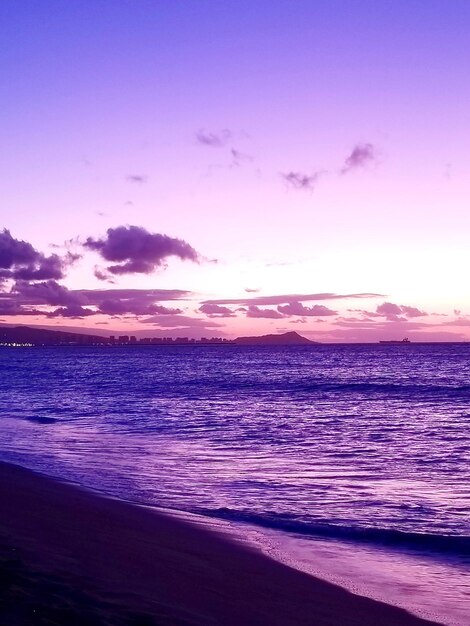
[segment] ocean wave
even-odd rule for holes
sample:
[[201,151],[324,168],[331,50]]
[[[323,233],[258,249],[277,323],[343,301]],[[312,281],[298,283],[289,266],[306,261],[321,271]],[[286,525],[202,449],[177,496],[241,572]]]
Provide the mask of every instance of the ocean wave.
[[470,557],[470,535],[451,535],[409,532],[386,528],[350,526],[345,526],[328,523],[316,523],[290,518],[286,515],[277,515],[270,513],[260,514],[247,511],[239,511],[223,507],[216,509],[197,509],[196,513],[231,521],[248,523],[259,526],[308,536],[377,544],[389,547],[395,547],[465,557]]
[[[401,382],[359,381],[355,382],[329,381],[321,380],[295,381],[275,380],[265,381],[251,378],[245,380],[237,379],[236,383],[225,379],[193,382],[185,385],[185,394],[199,396],[201,389],[214,391],[220,394],[236,390],[239,395],[246,393],[261,393],[265,391],[271,395],[279,393],[309,394],[326,393],[345,393],[363,395],[375,394],[380,395],[407,397],[425,396],[431,398],[470,398],[470,385],[431,384]],[[164,393],[165,397],[179,396],[180,390],[177,386],[171,389],[169,393]]]

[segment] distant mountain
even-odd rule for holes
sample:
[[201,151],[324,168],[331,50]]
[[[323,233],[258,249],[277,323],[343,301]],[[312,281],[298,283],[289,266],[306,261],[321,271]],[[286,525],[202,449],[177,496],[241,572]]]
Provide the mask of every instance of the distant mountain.
[[43,328],[23,326],[0,326],[0,344],[11,343],[17,343],[39,345],[66,345],[101,344],[108,343],[109,339],[99,336],[44,329]]
[[[109,336],[105,337],[93,334],[87,329],[88,333],[69,332],[69,330],[54,330],[47,328],[35,326],[20,326],[0,325],[0,345],[11,344],[31,344],[35,346],[53,346],[114,345],[114,341],[110,340]],[[148,339],[138,339],[126,336],[124,343],[116,332],[116,343],[134,344],[165,343],[226,343],[245,345],[302,345],[319,343],[310,340],[300,335],[296,332],[287,332],[282,334],[272,334],[250,337],[239,337],[233,341],[222,339],[206,339],[194,341],[185,337],[167,341],[160,338]]]
[[271,334],[259,336],[239,337],[234,340],[234,343],[245,345],[302,345],[319,343],[310,340],[300,335],[297,332],[293,331],[280,334]]

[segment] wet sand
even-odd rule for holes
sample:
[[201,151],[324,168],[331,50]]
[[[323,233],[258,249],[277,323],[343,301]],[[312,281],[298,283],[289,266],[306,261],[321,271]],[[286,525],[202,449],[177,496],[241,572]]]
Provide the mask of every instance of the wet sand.
[[433,623],[413,616],[401,609],[353,594],[339,587],[293,569],[213,531],[158,511],[107,498],[8,464],[0,463],[0,623],[15,626],[36,624],[162,626],[186,625],[201,626],[285,626],[317,625],[322,626],[416,626]]

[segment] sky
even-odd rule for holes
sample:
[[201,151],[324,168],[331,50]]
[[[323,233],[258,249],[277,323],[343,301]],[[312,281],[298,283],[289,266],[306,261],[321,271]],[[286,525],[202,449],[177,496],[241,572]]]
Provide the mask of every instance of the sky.
[[213,0],[25,0],[0,2],[0,190],[0,323],[93,329],[102,334],[123,332],[145,336],[231,337],[295,331],[315,341],[350,342],[409,338],[415,341],[470,340],[470,294],[466,279],[470,258],[470,82],[468,78],[470,3],[465,0],[238,0],[232,3]]

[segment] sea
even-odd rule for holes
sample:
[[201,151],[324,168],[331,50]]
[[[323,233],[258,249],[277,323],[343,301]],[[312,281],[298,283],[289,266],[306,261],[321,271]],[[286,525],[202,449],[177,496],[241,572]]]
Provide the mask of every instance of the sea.
[[391,344],[276,346],[229,345],[58,347],[0,347],[0,458],[131,502],[159,507],[237,535],[278,560],[341,585],[355,592],[389,602],[449,626],[470,625],[470,344]]

